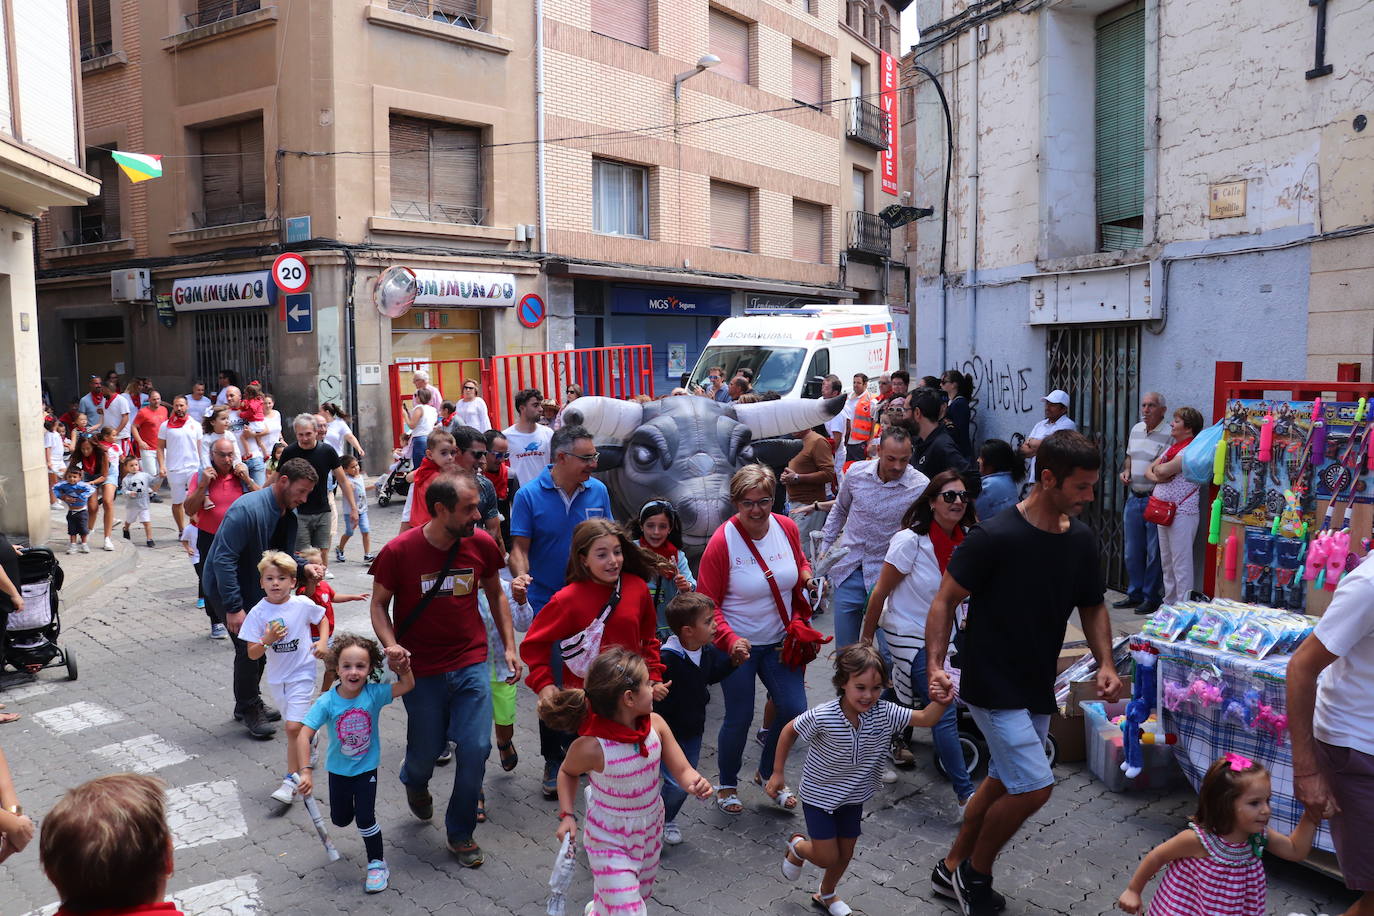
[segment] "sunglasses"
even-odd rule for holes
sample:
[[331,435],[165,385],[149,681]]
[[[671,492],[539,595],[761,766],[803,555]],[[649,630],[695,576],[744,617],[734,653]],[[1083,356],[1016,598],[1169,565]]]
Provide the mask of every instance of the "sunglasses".
[[485,454],[490,458],[494,458],[498,460],[504,460],[508,459],[510,455],[510,451],[490,451]]
[[488,456],[489,452],[486,450],[473,450],[469,449],[468,452],[474,459],[483,460]]
[[944,502],[951,505],[957,502],[967,503],[971,501],[971,497],[967,491],[942,491],[939,495]]

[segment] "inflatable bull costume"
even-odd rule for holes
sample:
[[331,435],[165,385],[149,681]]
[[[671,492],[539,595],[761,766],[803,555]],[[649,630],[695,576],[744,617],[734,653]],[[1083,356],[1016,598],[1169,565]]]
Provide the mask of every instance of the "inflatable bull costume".
[[698,396],[676,396],[645,404],[602,397],[580,397],[564,410],[564,424],[581,424],[590,431],[600,454],[597,475],[609,489],[618,517],[629,520],[646,501],[658,497],[670,499],[680,515],[685,546],[692,555],[699,555],[712,533],[735,511],[729,499],[729,481],[735,470],[756,460],[777,467],[785,464],[801,447],[796,440],[777,439],[823,423],[843,410],[844,396],[823,400],[794,398],[739,405],[723,404]]

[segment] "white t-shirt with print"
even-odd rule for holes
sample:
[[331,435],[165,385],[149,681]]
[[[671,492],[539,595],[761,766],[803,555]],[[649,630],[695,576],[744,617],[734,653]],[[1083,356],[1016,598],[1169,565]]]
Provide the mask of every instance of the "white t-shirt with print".
[[510,451],[509,465],[522,487],[531,484],[551,461],[549,446],[553,435],[553,430],[548,427],[536,424],[533,432],[527,433],[519,432],[514,424],[503,431],[503,436],[507,439]]
[[312,647],[310,625],[319,623],[326,613],[324,608],[305,596],[293,595],[283,604],[273,604],[265,598],[257,603],[246,616],[240,630],[240,638],[247,642],[261,642],[268,624],[274,620],[281,620],[286,628],[286,636],[266,648],[266,676],[269,684],[283,684],[301,680],[314,680],[316,668]]
[[[738,636],[747,639],[754,645],[767,645],[782,642],[784,627],[773,592],[739,531],[731,521],[724,526],[730,564],[726,594],[720,604],[730,626]],[[785,604],[790,608],[791,594],[798,581],[799,573],[790,542],[781,526],[771,519],[769,529],[764,538],[754,541],[754,546],[771,572]]]
[[1342,578],[1330,605],[1318,622],[1314,634],[1328,651],[1338,657],[1319,677],[1313,724],[1314,735],[1325,743],[1374,755],[1374,652],[1374,559],[1363,563]]

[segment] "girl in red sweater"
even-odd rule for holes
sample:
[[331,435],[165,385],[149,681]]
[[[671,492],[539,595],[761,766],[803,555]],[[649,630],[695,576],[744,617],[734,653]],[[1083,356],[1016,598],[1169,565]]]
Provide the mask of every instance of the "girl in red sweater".
[[[647,665],[655,701],[667,696],[656,630],[656,615],[646,580],[656,574],[672,576],[677,570],[668,561],[635,545],[620,525],[606,518],[591,518],[574,528],[565,584],[536,615],[519,649],[529,672],[525,683],[543,699],[557,692],[551,658],[554,644],[562,642],[564,654],[573,650],[569,644],[600,617],[603,622],[599,646],[587,647],[592,656],[612,646],[620,646],[642,657]],[[556,774],[573,736],[555,731],[540,721],[541,753],[546,762],[542,788],[547,799],[557,797]],[[564,664],[561,683],[565,689],[582,688],[584,679]]]

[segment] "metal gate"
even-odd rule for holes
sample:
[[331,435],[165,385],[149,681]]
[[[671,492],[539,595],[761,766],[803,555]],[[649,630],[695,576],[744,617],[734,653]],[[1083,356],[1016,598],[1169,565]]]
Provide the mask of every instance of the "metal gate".
[[1078,429],[1097,443],[1102,455],[1102,472],[1094,501],[1082,518],[1097,533],[1107,586],[1124,591],[1128,583],[1124,563],[1124,535],[1123,514],[1127,491],[1117,473],[1126,450],[1130,429],[1139,418],[1139,379],[1140,325],[1110,325],[1106,326],[1058,326],[1047,329],[1047,372],[1050,389],[1064,389],[1071,397],[1070,415],[1077,423]]
[[241,381],[246,384],[251,380],[261,380],[265,391],[270,391],[272,373],[270,355],[269,308],[244,308],[194,313],[194,360],[196,379],[205,382],[212,390],[219,371],[227,369],[237,372]]

